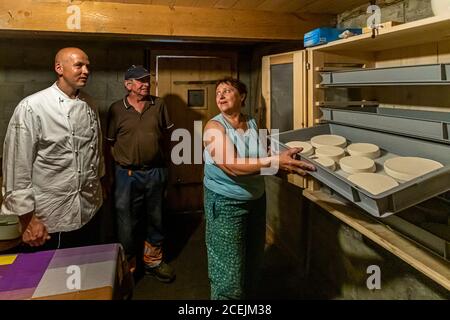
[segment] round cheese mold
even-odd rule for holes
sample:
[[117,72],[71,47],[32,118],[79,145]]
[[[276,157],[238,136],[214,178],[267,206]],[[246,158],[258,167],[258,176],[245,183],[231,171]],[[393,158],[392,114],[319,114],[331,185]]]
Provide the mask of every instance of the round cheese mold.
[[377,195],[396,187],[399,185],[394,179],[386,175],[374,173],[359,173],[348,176],[348,180],[367,191],[374,195]]
[[346,138],[341,136],[335,135],[330,135],[326,134],[328,135],[321,135],[315,136],[311,138],[311,143],[313,146],[317,148],[325,146],[332,146],[344,148],[347,144]]
[[443,167],[443,165],[436,161],[429,159],[417,157],[397,157],[386,160],[384,164],[384,169],[387,174],[392,177],[399,180],[404,181],[408,181]]
[[336,165],[335,161],[330,158],[326,157],[318,157],[314,159],[314,160],[326,168],[330,170],[335,171],[336,169]]
[[317,156],[320,157],[324,157],[331,158],[333,161],[338,162],[340,158],[344,157],[345,153],[344,149],[339,147],[331,146],[322,146],[324,147],[320,147],[315,150]]
[[304,156],[309,156],[314,154],[314,149],[312,145],[310,143],[302,141],[289,141],[291,142],[287,142],[286,145],[287,146],[291,148],[303,148],[303,150],[299,153]]
[[339,164],[342,170],[346,172],[351,174],[360,173],[372,173],[376,171],[376,167],[375,162],[371,159],[366,157],[354,156],[348,156],[341,159],[340,158]]
[[380,149],[377,145],[368,143],[353,143],[355,144],[350,144],[347,148],[347,152],[352,156],[359,156],[366,157],[371,159],[375,159],[379,157],[380,157]]

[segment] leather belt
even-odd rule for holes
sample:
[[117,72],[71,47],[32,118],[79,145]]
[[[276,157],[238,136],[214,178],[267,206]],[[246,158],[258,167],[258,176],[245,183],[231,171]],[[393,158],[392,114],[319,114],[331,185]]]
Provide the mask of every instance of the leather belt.
[[128,165],[126,166],[118,164],[121,168],[128,170],[137,171],[146,171],[154,168],[154,167],[147,165]]

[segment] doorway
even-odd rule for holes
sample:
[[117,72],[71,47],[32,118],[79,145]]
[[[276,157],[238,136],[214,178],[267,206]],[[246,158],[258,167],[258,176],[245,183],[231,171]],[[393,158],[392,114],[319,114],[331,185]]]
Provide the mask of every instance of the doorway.
[[[152,68],[155,72],[155,76],[152,94],[163,97],[168,108],[169,115],[174,125],[174,130],[186,129],[190,136],[191,158],[189,163],[175,164],[171,160],[169,166],[169,178],[167,194],[168,209],[172,212],[190,212],[203,210],[203,159],[202,155],[203,149],[201,142],[194,145],[194,136],[201,137],[206,122],[219,113],[215,100],[215,80],[228,76],[236,76],[236,55],[232,53],[216,55],[184,54],[169,53],[152,53]],[[171,149],[181,141],[174,141],[170,143]]]

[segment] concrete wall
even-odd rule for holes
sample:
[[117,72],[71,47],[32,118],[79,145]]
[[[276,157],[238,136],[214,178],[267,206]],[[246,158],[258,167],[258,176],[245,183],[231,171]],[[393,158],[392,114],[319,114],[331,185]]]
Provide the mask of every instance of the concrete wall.
[[0,40],[0,155],[3,151],[3,143],[8,123],[13,112],[19,101],[31,94],[50,86],[57,79],[53,70],[54,56],[58,49],[68,46],[74,46],[82,48],[88,54],[91,65],[91,75],[85,89],[96,101],[100,111],[103,126],[107,111],[111,103],[123,97],[125,93],[123,85],[123,73],[131,64],[139,64],[148,65],[150,61],[149,53],[153,50],[173,50],[179,53],[185,50],[194,50],[207,53],[211,51],[234,51],[239,53],[239,67],[242,71],[241,75],[245,83],[250,86],[250,50],[244,46],[231,44],[226,45],[190,44],[169,44],[136,42],[93,40],[80,41],[37,39],[14,39],[6,38]]
[[50,86],[56,79],[53,69],[54,56],[60,47],[75,46],[82,48],[89,55],[92,71],[85,91],[94,97],[98,105],[103,120],[109,104],[123,96],[125,92],[122,79],[124,70],[131,64],[144,64],[144,47],[140,45],[133,45],[121,46],[117,43],[77,42],[42,40],[29,40],[1,39],[0,44],[0,139],[1,143],[0,152],[2,152],[5,132],[9,121],[14,109],[20,100],[29,95]]
[[[278,177],[267,177],[266,181],[267,203],[267,219],[269,244],[266,249],[266,257],[271,255],[271,245],[276,245],[284,251],[285,257],[278,263],[290,272],[289,276],[282,276],[286,280],[283,284],[283,292],[289,292],[289,299],[355,299],[359,300],[372,299],[400,299],[404,300],[417,299],[450,299],[450,292],[403,261],[319,207],[311,203],[301,195],[302,190],[290,184]],[[380,290],[370,290],[367,286],[367,281],[372,272],[368,273],[368,267],[374,265],[380,267]]]
[[278,245],[288,253],[295,260],[300,274],[305,272],[304,266],[306,265],[305,254],[299,254],[299,251],[303,253],[306,249],[306,242],[307,234],[303,231],[307,230],[307,224],[306,217],[303,213],[306,202],[302,195],[302,190],[292,184],[287,182],[285,178],[273,177],[269,176],[265,178],[267,198],[267,212],[268,240],[268,244],[273,243]]
[[[309,251],[308,283],[306,287],[309,291],[309,295],[323,299],[435,299],[450,299],[450,292],[433,281],[397,257],[348,226],[342,223],[329,213],[312,204],[309,210],[311,234]],[[372,265],[378,266],[380,270],[380,281],[381,289],[369,290],[366,283],[370,275],[367,270]]]
[[[390,21],[409,22],[433,16],[433,13],[431,9],[431,0],[380,0],[376,2],[381,9],[381,18],[382,22]],[[370,15],[366,13],[368,5],[363,5],[339,14],[337,19],[339,27],[347,28],[350,27],[363,27],[367,26],[367,20]]]
[[[214,45],[203,43],[186,44],[180,43],[133,42],[123,40],[87,39],[83,40],[77,39],[73,36],[55,39],[51,40],[47,38],[31,38],[23,39],[6,37],[0,39],[0,160],[3,152],[3,144],[8,123],[17,104],[25,97],[52,85],[56,79],[53,67],[55,54],[61,47],[74,46],[83,49],[89,56],[91,67],[91,74],[87,86],[83,89],[94,98],[99,108],[103,131],[106,127],[106,114],[111,103],[123,97],[126,92],[123,86],[123,73],[130,65],[135,64],[149,65],[151,50],[172,50],[177,54],[195,51],[207,55],[211,52],[237,52],[239,56],[239,67],[242,71],[241,75],[245,83],[250,84],[250,68],[251,50],[240,44]],[[111,214],[111,204],[108,200],[103,207],[105,212],[102,219],[102,226],[103,238],[109,241],[114,238]]]

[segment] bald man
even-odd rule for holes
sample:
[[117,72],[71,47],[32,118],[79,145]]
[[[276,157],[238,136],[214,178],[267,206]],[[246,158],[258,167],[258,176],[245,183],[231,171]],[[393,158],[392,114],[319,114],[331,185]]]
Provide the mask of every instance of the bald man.
[[21,223],[24,248],[34,247],[33,251],[86,245],[96,243],[92,236],[98,234],[97,226],[92,219],[102,204],[102,192],[100,181],[104,171],[102,154],[100,125],[98,113],[89,97],[79,90],[86,85],[89,75],[89,59],[85,52],[77,48],[63,48],[56,54],[54,67],[57,77],[56,82],[50,87],[25,98],[17,106],[8,126],[3,153],[3,180],[2,193],[4,198],[1,208],[0,215],[18,215]]

